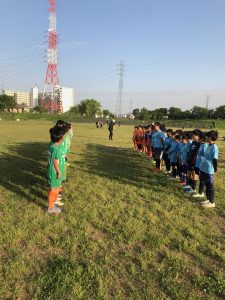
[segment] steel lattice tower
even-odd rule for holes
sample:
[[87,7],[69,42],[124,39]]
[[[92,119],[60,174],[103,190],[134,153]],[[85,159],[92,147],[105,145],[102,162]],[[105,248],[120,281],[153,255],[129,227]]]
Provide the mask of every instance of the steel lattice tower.
[[50,15],[49,19],[48,40],[48,49],[47,60],[48,64],[47,69],[45,81],[43,97],[40,104],[50,112],[53,113],[57,111],[61,113],[63,110],[62,105],[60,88],[58,76],[58,34],[57,29],[56,6],[56,0],[48,0],[50,5],[49,11]]
[[123,116],[122,115],[122,101],[123,95],[124,79],[124,64],[122,60],[121,63],[119,65],[119,85],[117,98],[117,102],[115,115],[119,117]]

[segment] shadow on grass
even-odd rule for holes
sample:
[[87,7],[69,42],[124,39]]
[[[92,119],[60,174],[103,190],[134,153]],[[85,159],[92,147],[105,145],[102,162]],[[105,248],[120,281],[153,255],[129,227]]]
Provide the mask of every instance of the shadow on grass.
[[46,186],[47,188],[46,171],[46,165],[47,157],[48,143],[38,142],[30,142],[26,143],[22,143],[11,145],[5,147],[6,151],[0,153],[1,164],[0,173],[0,185],[5,189],[16,194],[16,197],[20,197],[24,200],[34,203],[42,207],[45,207],[46,192],[44,188]]
[[35,299],[97,299],[98,293],[99,285],[96,273],[96,266],[89,262],[81,261],[72,261],[68,259],[59,257],[54,257],[54,259],[48,261],[39,274],[34,275],[31,281],[35,290],[29,291],[31,297],[35,296]]
[[81,160],[77,164],[80,169],[88,173],[94,174],[108,179],[117,181],[120,183],[133,185],[139,188],[144,188],[149,189],[152,191],[161,192],[165,192],[165,186],[169,188],[169,182],[163,175],[157,174],[157,175],[153,172],[153,168],[148,157],[141,154],[137,153],[130,149],[115,147],[93,144],[88,144],[84,152],[81,156]]

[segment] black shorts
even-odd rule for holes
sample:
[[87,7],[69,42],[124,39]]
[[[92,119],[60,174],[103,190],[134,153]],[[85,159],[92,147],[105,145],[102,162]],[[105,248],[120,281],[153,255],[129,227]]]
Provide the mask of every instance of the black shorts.
[[171,162],[171,166],[174,167],[176,167],[178,165],[177,162]]

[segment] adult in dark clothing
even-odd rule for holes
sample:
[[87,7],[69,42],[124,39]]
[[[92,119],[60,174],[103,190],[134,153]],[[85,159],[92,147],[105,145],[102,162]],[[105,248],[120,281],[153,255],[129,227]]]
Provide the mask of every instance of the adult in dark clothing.
[[111,123],[110,121],[108,128],[109,132],[109,140],[113,140],[113,135],[114,123],[111,119]]

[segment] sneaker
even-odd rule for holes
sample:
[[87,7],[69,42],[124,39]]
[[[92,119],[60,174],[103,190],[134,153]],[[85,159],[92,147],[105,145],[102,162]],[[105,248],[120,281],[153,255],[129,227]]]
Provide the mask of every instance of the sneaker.
[[61,209],[57,207],[54,207],[51,209],[48,208],[48,214],[60,214],[61,213]]
[[214,203],[209,202],[201,205],[205,208],[214,208],[215,207],[215,203]]
[[183,185],[183,189],[191,189],[190,185]]
[[57,199],[57,200],[61,200],[62,198],[62,194],[58,194]]
[[185,189],[184,191],[187,193],[193,194],[195,191],[194,190],[190,188],[191,189]]
[[204,193],[201,194],[197,193],[195,194],[193,194],[192,197],[195,198],[204,198]]
[[202,205],[204,205],[209,203],[209,200],[206,200],[199,203]]
[[57,199],[57,202],[56,200],[55,205],[60,206],[58,207],[64,206],[64,203],[60,200],[62,199]]
[[180,180],[180,185],[183,186],[187,185],[186,184],[185,182],[181,181]]

